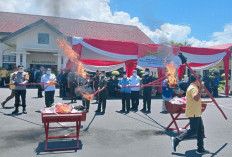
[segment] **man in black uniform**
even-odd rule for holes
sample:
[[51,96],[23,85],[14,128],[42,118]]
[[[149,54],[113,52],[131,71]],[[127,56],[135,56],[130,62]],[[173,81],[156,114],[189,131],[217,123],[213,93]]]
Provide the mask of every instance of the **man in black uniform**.
[[[42,65],[40,68],[40,71],[37,72],[35,76],[35,79],[36,83],[41,83],[41,78],[45,73],[44,68]],[[38,98],[42,98],[43,97],[42,93],[43,89],[42,89],[41,85],[36,86],[38,87]]]
[[77,86],[77,76],[75,72],[75,69],[71,69],[70,73],[68,75],[68,87],[70,90],[71,103],[76,103],[76,95],[75,90]]
[[[152,87],[150,86],[146,87],[143,87],[143,109],[141,111],[145,112],[147,108],[149,110],[147,110],[150,114],[151,110],[151,101]],[[145,76],[143,76],[142,81],[143,85],[147,84],[151,82],[152,82],[152,77],[148,74],[150,74],[150,72],[148,68],[146,68],[145,71]]]
[[[97,69],[96,74],[93,79],[93,90],[94,88],[96,92],[97,91],[99,87],[99,81],[100,79],[99,72]],[[99,94],[96,94],[96,103],[98,103],[99,98]]]
[[102,71],[100,76],[99,83],[99,89],[98,87],[99,92],[99,96],[98,109],[97,108],[96,112],[101,112],[101,108],[102,106],[102,111],[103,115],[105,113],[106,103],[106,99],[108,94],[107,87],[107,79],[105,75],[105,73],[106,72]]

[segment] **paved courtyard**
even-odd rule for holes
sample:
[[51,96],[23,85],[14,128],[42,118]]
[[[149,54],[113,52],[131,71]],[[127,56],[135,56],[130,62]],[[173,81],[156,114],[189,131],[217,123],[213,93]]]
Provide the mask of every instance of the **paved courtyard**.
[[[107,101],[107,106],[105,115],[95,115],[97,104],[91,104],[90,111],[87,116],[87,121],[82,123],[80,138],[80,142],[81,148],[76,151],[66,151],[44,152],[44,145],[45,135],[43,125],[41,121],[41,115],[40,111],[44,106],[44,98],[37,99],[36,89],[27,89],[27,107],[28,115],[21,114],[17,116],[12,116],[14,100],[12,100],[7,104],[5,109],[0,108],[0,157],[12,157],[16,156],[21,157],[47,156],[56,157],[72,157],[76,156],[83,157],[117,157],[121,156],[130,157],[158,157],[181,156],[194,157],[196,149],[196,140],[191,140],[183,141],[177,149],[177,152],[172,154],[170,137],[178,135],[170,131],[166,131],[165,128],[171,121],[170,115],[160,114],[162,99],[152,99],[152,112],[149,114],[145,114],[139,111],[137,113],[131,112],[127,115],[116,112],[121,109],[121,101],[118,99],[112,99]],[[205,147],[212,153],[203,156],[209,156],[230,157],[232,153],[232,98],[221,97],[216,99],[228,117],[228,120],[224,120],[218,109],[212,104],[208,105],[206,110],[203,115],[206,136],[205,143]],[[66,139],[66,142],[54,140],[49,143],[50,147],[56,146],[73,145],[75,141]],[[74,133],[74,129],[62,129],[55,131],[51,131],[52,134],[70,134]],[[0,89],[0,101],[4,100],[6,96],[10,95],[10,90],[6,89]],[[70,102],[67,100],[62,100],[58,97],[58,89],[55,95],[55,102]],[[142,107],[142,101],[141,99],[139,109]],[[180,125],[187,123],[181,121]],[[76,103],[81,105],[81,100]],[[57,125],[66,125],[62,123]]]

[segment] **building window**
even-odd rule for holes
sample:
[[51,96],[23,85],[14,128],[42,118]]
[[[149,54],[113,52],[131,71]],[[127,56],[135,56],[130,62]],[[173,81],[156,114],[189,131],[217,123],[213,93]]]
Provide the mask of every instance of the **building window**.
[[3,62],[16,62],[16,56],[7,55],[3,55]]
[[43,33],[39,33],[38,36],[38,43],[41,44],[49,44],[49,34]]

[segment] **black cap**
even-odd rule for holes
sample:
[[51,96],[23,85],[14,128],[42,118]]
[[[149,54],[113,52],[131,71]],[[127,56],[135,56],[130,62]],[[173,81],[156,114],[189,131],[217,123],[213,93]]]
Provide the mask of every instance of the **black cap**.
[[18,65],[18,68],[22,68],[21,67],[23,68],[23,65]]
[[150,71],[149,68],[146,68],[145,71]]

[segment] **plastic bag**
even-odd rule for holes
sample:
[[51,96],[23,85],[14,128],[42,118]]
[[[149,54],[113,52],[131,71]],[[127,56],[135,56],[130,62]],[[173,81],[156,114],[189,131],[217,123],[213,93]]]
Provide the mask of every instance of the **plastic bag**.
[[71,113],[72,109],[73,108],[69,105],[65,104],[56,104],[55,108],[56,106],[56,113]]

